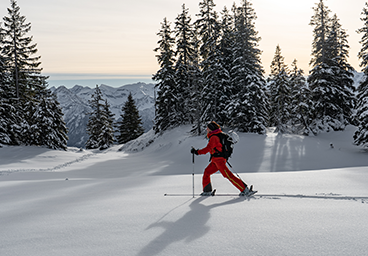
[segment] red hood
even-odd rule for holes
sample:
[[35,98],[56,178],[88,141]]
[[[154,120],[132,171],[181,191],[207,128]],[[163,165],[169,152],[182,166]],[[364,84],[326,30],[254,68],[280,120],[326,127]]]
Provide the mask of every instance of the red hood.
[[207,136],[209,139],[212,135],[221,133],[222,132],[220,127],[219,129],[217,129],[208,133],[207,132]]

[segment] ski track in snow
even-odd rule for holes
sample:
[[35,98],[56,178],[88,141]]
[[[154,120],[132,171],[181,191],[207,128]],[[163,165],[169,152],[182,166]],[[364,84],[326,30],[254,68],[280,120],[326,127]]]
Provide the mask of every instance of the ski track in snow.
[[7,175],[11,173],[20,172],[50,172],[58,170],[71,166],[72,164],[79,163],[88,159],[94,156],[101,154],[105,154],[112,150],[112,148],[110,148],[101,152],[95,153],[95,152],[84,155],[74,160],[63,163],[58,165],[51,168],[28,169],[10,169],[6,171],[0,171],[0,176],[5,175]]
[[368,197],[363,196],[347,196],[330,193],[331,194],[322,194],[310,195],[306,195],[298,194],[300,195],[284,194],[274,194],[276,195],[262,194],[257,195],[253,198],[258,199],[263,199],[261,198],[268,199],[274,199],[289,198],[310,199],[318,199],[339,200],[348,200],[355,201],[363,203],[368,203]]
[[31,169],[10,169],[6,171],[0,171],[0,175],[5,175],[16,172],[43,172],[60,170],[61,169],[69,166],[73,164],[81,162],[89,158],[94,155],[96,155],[96,153],[91,153],[86,155],[85,155],[76,159],[75,160],[64,163],[51,168]]
[[[316,193],[315,195],[295,194],[258,194],[247,197],[238,196],[237,194],[231,194],[221,193],[214,196],[208,196],[209,198],[214,197],[225,197],[238,198],[245,201],[265,199],[279,200],[283,198],[309,199],[333,200],[346,201],[354,201],[368,204],[368,196],[347,196],[338,194],[330,193]],[[192,197],[192,194],[172,194],[168,193],[163,195],[166,197],[172,197],[170,196],[179,197]],[[196,195],[194,197],[200,197],[202,196]]]

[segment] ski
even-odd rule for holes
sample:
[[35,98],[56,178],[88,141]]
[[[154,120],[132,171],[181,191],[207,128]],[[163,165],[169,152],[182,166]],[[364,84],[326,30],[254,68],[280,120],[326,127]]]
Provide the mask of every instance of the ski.
[[259,191],[251,191],[249,192],[248,193],[244,195],[240,195],[236,193],[220,193],[214,195],[216,196],[222,196],[237,197],[235,196],[247,198],[251,197],[257,193]]
[[259,191],[252,191],[248,192],[245,196],[244,194],[245,197],[250,197],[257,193]]
[[[238,197],[242,197],[247,198],[251,197],[259,191],[252,191],[249,193],[243,196],[241,196],[237,193],[216,193],[216,190],[215,190],[210,193],[212,194],[207,197],[214,196],[221,196]],[[165,193],[164,196],[184,196],[182,197],[192,196],[192,194],[186,193],[179,194],[169,193]],[[197,197],[202,197],[202,195],[198,194],[194,195]]]
[[[239,194],[233,193],[218,193],[212,196],[215,197],[219,196],[240,197],[250,197],[254,195],[256,193],[254,193],[250,195],[243,196],[239,196]],[[175,194],[167,193],[163,195],[167,197],[173,196],[180,197],[186,197],[193,196],[193,194]],[[199,195],[201,194],[196,194],[195,197],[206,197],[204,196]],[[207,197],[211,197],[212,195],[211,196],[207,196]]]

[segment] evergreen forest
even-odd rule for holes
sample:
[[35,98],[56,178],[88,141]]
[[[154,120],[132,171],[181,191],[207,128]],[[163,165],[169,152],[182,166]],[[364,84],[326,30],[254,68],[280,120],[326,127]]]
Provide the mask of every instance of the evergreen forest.
[[325,0],[320,0],[315,4],[309,25],[313,27],[313,37],[309,73],[305,74],[303,70],[298,68],[296,58],[289,68],[285,63],[281,46],[277,44],[271,66],[271,73],[266,78],[260,58],[262,52],[259,48],[260,35],[255,26],[256,13],[250,0],[241,0],[239,4],[234,3],[230,9],[225,6],[220,13],[215,11],[215,4],[213,0],[204,0],[199,3],[200,11],[193,20],[184,3],[182,10],[173,23],[164,18],[158,33],[159,39],[155,52],[160,68],[153,76],[157,89],[156,112],[154,129],[158,133],[185,124],[193,125],[193,133],[201,134],[207,122],[213,120],[224,126],[243,132],[264,134],[267,127],[276,127],[276,132],[310,135],[317,135],[322,132],[344,130],[348,124],[359,126],[354,136],[354,144],[364,147],[368,147],[368,110],[367,99],[368,87],[368,4],[366,3],[361,14],[362,27],[356,31],[361,34],[361,49],[359,56],[364,75],[357,88],[353,87],[354,68],[348,63],[349,51],[348,36],[339,19],[328,7]]

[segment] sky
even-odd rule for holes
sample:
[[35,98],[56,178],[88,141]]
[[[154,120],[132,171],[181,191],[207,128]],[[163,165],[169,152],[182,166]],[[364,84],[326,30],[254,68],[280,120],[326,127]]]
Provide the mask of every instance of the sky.
[[[137,82],[152,82],[151,77],[159,68],[154,50],[158,45],[159,38],[157,34],[165,17],[174,25],[175,19],[182,10],[182,3],[186,5],[192,20],[196,20],[196,16],[199,12],[199,0],[142,0],[138,1],[96,0],[17,0],[21,13],[32,26],[32,30],[27,34],[33,37],[33,42],[37,44],[38,54],[41,58],[43,74],[50,76],[49,81],[50,86],[64,85],[70,87],[76,84],[93,87],[97,84],[104,84],[116,86]],[[277,44],[280,46],[286,64],[290,66],[295,58],[298,62],[298,66],[308,75],[312,40],[313,40],[313,27],[309,25],[313,12],[313,8],[319,0],[251,0],[257,16],[255,23],[256,29],[262,39],[259,44],[259,48],[262,52],[261,60],[267,76]],[[350,54],[349,63],[360,72],[358,53],[361,47],[360,43],[361,35],[357,34],[356,30],[362,27],[361,13],[366,1],[362,0],[324,0],[332,15],[336,13],[343,27],[349,35]],[[216,11],[221,12],[225,6],[230,9],[233,3],[240,5],[240,0],[214,0]],[[0,17],[8,16],[7,10],[10,6],[10,0],[1,0],[0,5]]]

